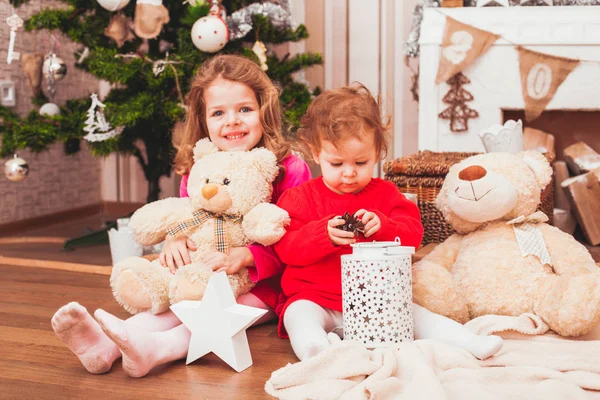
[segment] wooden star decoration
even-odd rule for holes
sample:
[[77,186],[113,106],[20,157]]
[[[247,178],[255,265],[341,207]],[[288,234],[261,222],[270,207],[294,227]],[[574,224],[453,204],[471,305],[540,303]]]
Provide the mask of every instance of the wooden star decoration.
[[477,0],[476,6],[479,7],[489,6],[490,4],[495,5],[499,5],[505,7],[510,7],[509,0]]
[[252,360],[245,330],[268,311],[252,307],[237,304],[225,272],[220,272],[211,277],[205,290],[203,301],[183,301],[170,306],[173,312],[191,332],[191,336],[186,365],[211,352],[215,354],[235,370],[241,372],[252,365]]

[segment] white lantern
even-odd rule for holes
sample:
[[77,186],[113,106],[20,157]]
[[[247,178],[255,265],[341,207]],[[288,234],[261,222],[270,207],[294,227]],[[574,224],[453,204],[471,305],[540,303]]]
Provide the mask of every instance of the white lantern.
[[40,116],[41,115],[54,116],[60,114],[60,110],[59,106],[53,103],[47,103],[43,105],[42,105],[39,111]]
[[355,340],[370,348],[394,346],[399,343],[413,340],[412,293],[412,261],[413,247],[401,246],[398,238],[396,242],[352,243],[353,253],[342,256],[342,287],[344,340]]
[[192,27],[191,32],[191,37],[194,44],[201,51],[212,53],[216,52],[222,49],[228,42],[229,34],[227,26],[223,19],[216,15],[209,15],[197,20]]
[[129,222],[129,218],[119,218],[117,221],[117,229],[112,228],[108,231],[109,243],[113,266],[128,257],[141,257],[143,253],[143,246],[137,242],[134,231],[128,226]]
[[117,11],[125,7],[131,1],[129,0],[97,0],[98,4],[105,9],[112,12]]

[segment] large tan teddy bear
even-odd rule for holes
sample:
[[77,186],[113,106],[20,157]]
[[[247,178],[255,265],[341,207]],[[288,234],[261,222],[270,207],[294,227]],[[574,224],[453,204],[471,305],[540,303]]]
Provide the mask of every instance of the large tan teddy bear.
[[428,255],[414,265],[413,289],[414,301],[434,312],[464,323],[473,318],[487,314],[518,316],[523,313],[534,313],[543,319],[552,330],[563,336],[578,336],[587,333],[600,322],[600,272],[586,248],[571,236],[543,222],[547,218],[540,212],[536,212],[542,191],[551,180],[552,169],[543,155],[534,151],[516,154],[492,153],[473,156],[451,167],[435,204],[456,232]]
[[[152,245],[162,242],[168,234],[186,234],[196,245],[198,250],[189,252],[192,263],[181,268],[173,275],[156,260],[151,262],[141,257],[130,257],[113,266],[110,282],[116,300],[130,313],[149,311],[156,314],[166,311],[171,304],[184,300],[200,300],[213,272],[200,261],[205,253],[216,250],[226,252],[227,248],[245,246],[255,242],[267,246],[276,242],[284,235],[289,219],[287,212],[270,203],[272,191],[272,183],[278,174],[279,168],[275,155],[267,149],[261,148],[245,152],[222,152],[207,139],[201,139],[194,147],[195,162],[190,172],[187,187],[189,198],[168,198],[148,204],[136,211],[131,218],[129,225],[136,234],[136,240],[143,245]],[[245,268],[236,274],[227,276],[236,297],[249,291],[253,285]]]

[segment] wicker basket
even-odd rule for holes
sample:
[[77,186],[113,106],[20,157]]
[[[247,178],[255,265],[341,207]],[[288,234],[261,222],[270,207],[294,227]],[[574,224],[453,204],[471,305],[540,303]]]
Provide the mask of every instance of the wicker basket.
[[[442,242],[455,232],[445,220],[442,214],[435,206],[435,201],[450,167],[466,158],[481,153],[457,152],[443,152],[421,151],[418,153],[384,163],[385,179],[390,180],[404,193],[413,193],[417,195],[419,208],[421,213],[421,219],[424,229],[423,245]],[[551,181],[541,195],[542,201],[539,209],[547,215],[552,223],[554,203],[554,185]],[[554,154],[549,152],[544,154],[551,164],[554,160]]]

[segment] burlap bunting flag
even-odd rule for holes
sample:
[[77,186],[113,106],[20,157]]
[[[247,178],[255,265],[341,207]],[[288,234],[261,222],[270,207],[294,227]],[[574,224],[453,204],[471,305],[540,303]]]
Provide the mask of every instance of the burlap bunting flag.
[[446,81],[457,73],[462,71],[488,50],[491,46],[500,36],[457,21],[447,16],[446,21],[442,44],[441,48],[440,61],[436,80],[436,84]]
[[580,64],[579,60],[572,59],[538,53],[518,46],[521,79],[523,96],[525,104],[525,117],[528,122],[538,118],[555,94],[558,88],[572,71]]

